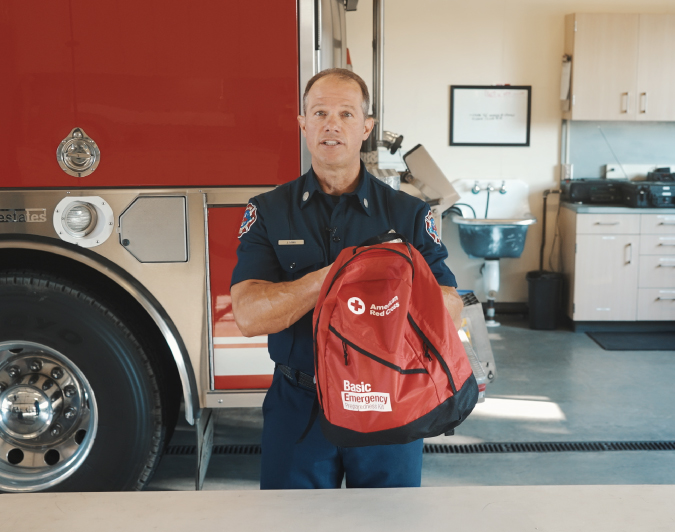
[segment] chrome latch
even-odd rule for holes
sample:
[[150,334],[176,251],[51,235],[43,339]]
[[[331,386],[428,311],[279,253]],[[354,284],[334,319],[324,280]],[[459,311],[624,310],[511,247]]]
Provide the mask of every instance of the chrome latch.
[[82,177],[87,176],[95,171],[100,161],[100,150],[94,141],[80,128],[74,128],[70,133],[59,145],[57,149],[57,160],[60,167],[68,174],[77,177]]

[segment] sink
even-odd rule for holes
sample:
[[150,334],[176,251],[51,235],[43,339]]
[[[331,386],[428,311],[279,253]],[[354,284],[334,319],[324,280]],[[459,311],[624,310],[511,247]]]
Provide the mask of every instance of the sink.
[[451,212],[451,220],[458,225],[461,248],[472,258],[498,259],[503,258],[519,258],[523,251],[528,227],[536,222],[529,209],[529,187],[526,182],[515,179],[503,180],[499,179],[485,180],[460,179],[452,182],[461,198],[455,205]]
[[473,258],[497,259],[502,258],[519,258],[523,252],[528,226],[536,223],[536,218],[532,217],[510,219],[468,218],[452,213],[451,220],[458,225],[461,246],[465,253]]
[[487,299],[486,322],[487,327],[498,327],[500,322],[495,321],[495,301],[498,295],[500,271],[499,261],[503,258],[520,258],[524,248],[528,227],[536,222],[529,209],[529,188],[527,183],[519,180],[478,180],[460,179],[452,183],[461,199],[451,207],[451,219],[458,227],[461,246],[465,253],[471,257],[485,260],[480,269]]

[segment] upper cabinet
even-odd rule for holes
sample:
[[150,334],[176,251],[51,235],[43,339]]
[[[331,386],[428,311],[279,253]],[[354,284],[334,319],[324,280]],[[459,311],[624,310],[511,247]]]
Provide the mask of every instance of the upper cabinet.
[[675,121],[675,15],[640,15],[637,84],[637,120],[660,120]]
[[571,111],[564,113],[565,118],[577,120],[643,120],[660,121],[675,120],[675,15],[601,14],[575,14],[566,16],[565,53],[572,57]]

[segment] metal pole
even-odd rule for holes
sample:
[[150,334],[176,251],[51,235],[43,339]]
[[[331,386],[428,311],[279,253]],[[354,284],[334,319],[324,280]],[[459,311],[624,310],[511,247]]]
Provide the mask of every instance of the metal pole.
[[384,93],[384,85],[383,81],[384,73],[384,4],[383,0],[373,0],[373,115],[376,120],[375,131],[375,140],[379,142],[383,139]]

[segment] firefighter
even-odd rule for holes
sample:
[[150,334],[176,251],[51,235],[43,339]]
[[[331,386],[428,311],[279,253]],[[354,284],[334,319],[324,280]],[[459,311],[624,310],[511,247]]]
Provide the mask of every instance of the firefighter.
[[[233,273],[231,290],[233,310],[237,325],[245,336],[268,335],[269,354],[276,365],[272,384],[263,403],[264,423],[262,441],[261,489],[340,488],[344,477],[347,487],[413,487],[421,484],[423,440],[407,444],[351,448],[335,447],[324,438],[318,423],[314,423],[304,440],[297,443],[307,425],[315,398],[312,331],[312,314],[323,282],[333,262],[343,248],[358,245],[366,239],[392,229],[402,234],[422,253],[443,290],[446,305],[455,324],[459,325],[462,302],[455,289],[455,278],[444,262],[448,254],[438,235],[428,204],[403,192],[397,192],[368,173],[360,159],[361,144],[371,133],[375,121],[368,117],[369,95],[364,81],[353,72],[343,69],[330,69],[319,73],[309,80],[303,96],[303,114],[297,119],[312,156],[312,169],[297,179],[250,200],[239,231],[238,262]],[[278,142],[261,131],[260,142]]]

